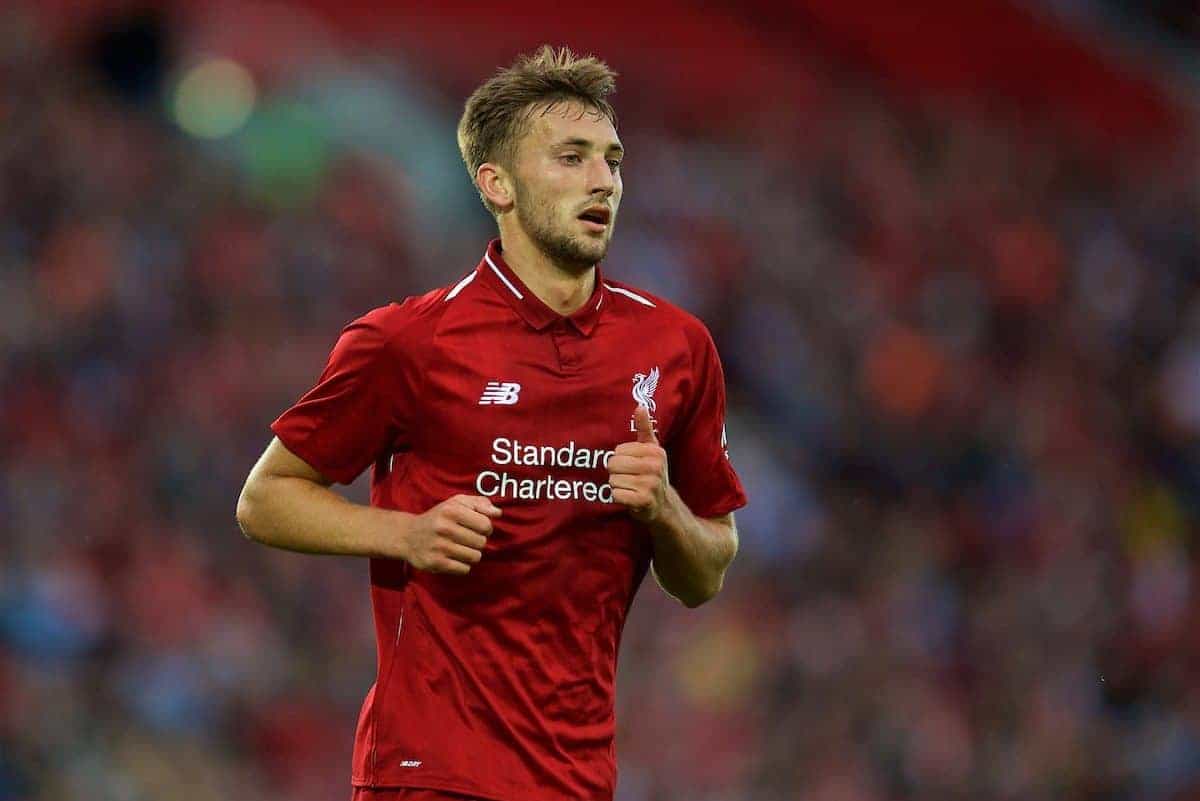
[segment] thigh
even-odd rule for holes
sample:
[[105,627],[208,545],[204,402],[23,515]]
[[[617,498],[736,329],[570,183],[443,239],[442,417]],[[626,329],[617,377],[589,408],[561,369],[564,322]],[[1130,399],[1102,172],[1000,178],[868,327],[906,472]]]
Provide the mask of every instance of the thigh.
[[473,797],[445,791],[417,788],[382,788],[354,787],[351,801],[479,801]]

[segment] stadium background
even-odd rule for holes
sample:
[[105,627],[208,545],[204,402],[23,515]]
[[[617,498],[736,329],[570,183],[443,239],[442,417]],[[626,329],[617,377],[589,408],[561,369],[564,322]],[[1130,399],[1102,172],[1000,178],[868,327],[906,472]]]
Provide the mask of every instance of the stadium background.
[[622,74],[616,100],[628,153],[626,203],[608,264],[611,274],[671,297],[709,323],[727,366],[731,452],[752,500],[738,516],[743,546],[720,598],[695,612],[674,605],[651,582],[642,588],[624,637],[618,701],[621,801],[1150,800],[1200,799],[1200,315],[1196,128],[1199,12],[1193,1],[1066,0],[1045,5],[857,0],[623,3],[569,10],[545,0],[502,9],[455,2],[381,12],[365,2],[132,4],[58,1],[4,6],[0,25],[0,799],[312,801],[346,797],[354,718],[375,666],[364,562],[276,552],[244,541],[233,522],[234,499],[274,417],[313,382],[341,325],[375,305],[454,280],[475,264],[491,229],[458,161],[452,129],[468,90],[517,53],[549,40],[603,56]]

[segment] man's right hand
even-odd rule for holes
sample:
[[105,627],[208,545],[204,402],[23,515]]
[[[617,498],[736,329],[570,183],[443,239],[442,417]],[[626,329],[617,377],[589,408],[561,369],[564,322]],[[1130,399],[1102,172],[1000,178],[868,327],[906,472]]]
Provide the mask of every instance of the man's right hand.
[[501,510],[484,496],[456,495],[413,518],[406,536],[403,558],[415,568],[435,573],[468,574],[473,565],[479,562],[488,537],[493,532],[492,519],[501,516]]

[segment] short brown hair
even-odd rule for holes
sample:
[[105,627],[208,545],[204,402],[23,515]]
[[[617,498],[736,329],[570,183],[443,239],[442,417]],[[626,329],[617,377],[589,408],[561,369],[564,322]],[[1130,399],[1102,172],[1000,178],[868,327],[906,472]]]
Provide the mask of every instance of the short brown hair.
[[[511,166],[515,158],[517,142],[524,133],[535,109],[547,110],[559,102],[576,100],[605,116],[616,126],[616,113],[606,98],[615,91],[616,73],[595,56],[579,57],[566,47],[556,49],[544,44],[535,53],[519,56],[511,66],[504,68],[472,93],[468,99],[457,129],[457,138],[461,154],[473,184],[479,165],[489,161]],[[480,190],[480,196],[486,208],[495,215],[497,211]]]

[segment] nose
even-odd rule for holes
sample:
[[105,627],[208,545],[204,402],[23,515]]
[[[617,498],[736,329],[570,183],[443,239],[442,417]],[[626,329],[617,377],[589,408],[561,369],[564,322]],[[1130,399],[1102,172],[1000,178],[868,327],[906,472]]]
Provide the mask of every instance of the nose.
[[588,176],[590,194],[604,193],[605,198],[613,194],[615,187],[614,175],[606,159],[601,158],[592,160],[592,166]]

